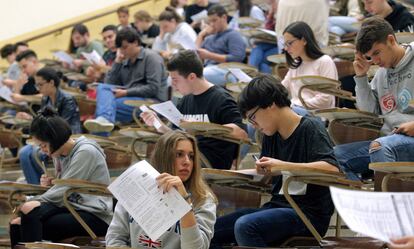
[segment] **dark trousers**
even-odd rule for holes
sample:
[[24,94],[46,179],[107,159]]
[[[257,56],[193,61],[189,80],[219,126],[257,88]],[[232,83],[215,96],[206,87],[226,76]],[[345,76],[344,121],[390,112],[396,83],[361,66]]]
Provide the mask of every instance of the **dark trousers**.
[[[40,206],[35,208],[27,214],[22,214],[21,219],[21,225],[10,225],[10,236],[12,249],[18,242],[31,242],[45,240],[49,240],[53,242],[58,242],[64,239],[76,236],[88,236],[87,232],[66,208],[61,208],[49,203],[42,203]],[[108,226],[109,225],[94,215],[84,211],[77,211],[82,218],[91,228],[97,236],[105,236]]]

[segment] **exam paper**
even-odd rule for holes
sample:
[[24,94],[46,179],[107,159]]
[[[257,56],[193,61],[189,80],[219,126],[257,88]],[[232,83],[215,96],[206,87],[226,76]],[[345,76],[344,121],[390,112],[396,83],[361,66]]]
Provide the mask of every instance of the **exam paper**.
[[12,98],[12,96],[11,98],[12,92],[10,88],[4,85],[1,85],[0,88],[0,97],[7,101],[11,103],[15,103],[15,102]]
[[238,68],[229,68],[228,70],[237,78],[239,82],[243,82],[248,83],[253,79],[240,69]]
[[414,193],[373,192],[348,190],[332,187],[330,187],[331,195],[336,208],[342,218],[351,230],[389,243],[391,238],[399,238],[405,236],[414,235]]
[[[153,124],[156,129],[159,129],[162,125],[158,118],[155,118],[154,122]],[[149,111],[149,109],[146,105],[142,105],[141,107],[140,105],[140,110],[143,112]]]
[[74,60],[70,55],[63,51],[59,51],[52,54],[59,60],[59,61],[68,63],[69,65],[73,66],[73,60]]
[[194,42],[188,37],[183,35],[184,36],[181,36],[174,38],[174,43],[181,45],[181,47],[187,50],[196,50],[197,48]]
[[190,17],[193,20],[191,21],[198,22],[199,22],[208,18],[207,12],[208,14],[207,10],[204,10]]
[[160,174],[145,160],[137,163],[130,167],[115,180],[108,188],[117,199],[120,204],[124,207],[150,238],[155,241],[186,214],[192,208],[174,188],[163,195],[162,189],[159,188],[155,178]]
[[180,112],[172,102],[173,101],[167,101],[165,102],[151,105],[150,108],[152,109],[166,118],[175,125],[175,126],[180,127],[180,123],[183,118],[183,114],[180,113]]
[[97,50],[94,50],[90,53],[83,52],[81,53],[89,63],[94,64],[99,64],[102,59],[102,57],[95,51]]

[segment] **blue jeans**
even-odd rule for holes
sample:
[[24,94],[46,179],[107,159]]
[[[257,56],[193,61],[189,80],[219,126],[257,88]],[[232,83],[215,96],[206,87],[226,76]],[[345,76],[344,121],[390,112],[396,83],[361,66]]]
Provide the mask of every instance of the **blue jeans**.
[[406,161],[414,161],[414,138],[409,136],[398,134],[393,134],[379,138],[373,141],[380,143],[380,147],[371,149],[370,148],[371,141],[364,141],[346,144],[338,145],[334,147],[334,153],[342,169],[349,179],[358,180],[366,176],[371,174],[368,166],[370,162],[383,162]]
[[35,159],[37,156],[42,161],[46,161],[47,159],[47,155],[42,153],[39,148],[40,147],[29,145],[25,145],[20,149],[19,154],[20,165],[22,169],[24,175],[28,184],[40,184],[40,178],[43,173],[44,173],[42,169],[38,164]]
[[[267,203],[262,208],[250,208],[240,209],[230,214],[218,218],[215,224],[215,231],[210,248],[218,249],[225,245],[232,243],[236,243],[240,246],[264,247],[272,245],[280,244],[287,239],[293,236],[307,236],[311,235],[307,228],[300,218],[292,208],[278,207],[271,203]],[[320,234],[325,234],[329,224],[330,217],[320,218],[313,218],[308,215],[308,217]]]
[[226,79],[226,75],[229,71],[226,69],[222,69],[220,68],[216,65],[209,65],[204,68],[203,74],[205,79],[210,82],[216,85],[223,86],[227,83],[233,83],[237,82],[237,80],[233,75],[229,73],[228,80]]
[[277,45],[268,43],[260,42],[262,43],[256,43],[255,47],[252,48],[248,64],[253,66],[257,68],[260,72],[267,73],[271,74],[272,72],[269,61],[267,61],[267,57],[278,53],[278,50]]
[[98,117],[102,117],[106,118],[110,122],[114,123],[118,121],[122,123],[131,123],[133,119],[132,114],[135,107],[124,104],[124,100],[144,100],[140,97],[124,97],[116,98],[111,90],[117,86],[108,84],[99,84],[97,88],[97,96],[96,100],[97,102],[95,116]]
[[351,25],[359,21],[356,18],[347,16],[330,16],[328,20],[329,24],[329,32],[335,33],[336,34],[340,36],[342,36],[347,33],[356,32],[358,31],[358,28],[354,27],[355,26]]

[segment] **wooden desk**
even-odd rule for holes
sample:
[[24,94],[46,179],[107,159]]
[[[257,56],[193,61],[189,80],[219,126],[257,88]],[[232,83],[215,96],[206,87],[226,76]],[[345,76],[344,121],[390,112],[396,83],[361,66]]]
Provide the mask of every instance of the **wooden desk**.
[[121,135],[134,138],[131,145],[131,150],[137,159],[143,160],[145,158],[152,152],[152,148],[147,149],[147,153],[144,155],[139,153],[136,149],[136,147],[137,143],[141,142],[147,144],[155,144],[158,140],[159,138],[162,134],[158,132],[153,128],[137,128],[127,127],[129,128],[124,128],[119,131]]
[[38,185],[13,182],[7,181],[0,181],[0,190],[9,192],[8,197],[8,204],[10,205],[11,209],[13,209],[20,203],[19,201],[15,199],[15,196],[20,194],[27,195],[37,195],[46,192],[49,188]]
[[414,162],[379,162],[375,163],[371,163],[369,164],[369,168],[377,173],[377,172],[381,172],[386,174],[383,178],[381,184],[381,190],[384,192],[388,192],[390,179],[394,178],[395,179],[399,179],[409,181],[414,181]]

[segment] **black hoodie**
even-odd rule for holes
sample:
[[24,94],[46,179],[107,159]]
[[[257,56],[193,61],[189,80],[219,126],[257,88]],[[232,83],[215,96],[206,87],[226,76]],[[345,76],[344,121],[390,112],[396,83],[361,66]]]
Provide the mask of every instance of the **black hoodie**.
[[404,32],[413,31],[414,25],[414,16],[409,12],[407,8],[400,4],[392,0],[388,0],[388,2],[392,8],[393,9],[392,13],[388,15],[385,19],[386,20],[392,25],[394,31],[397,32]]

